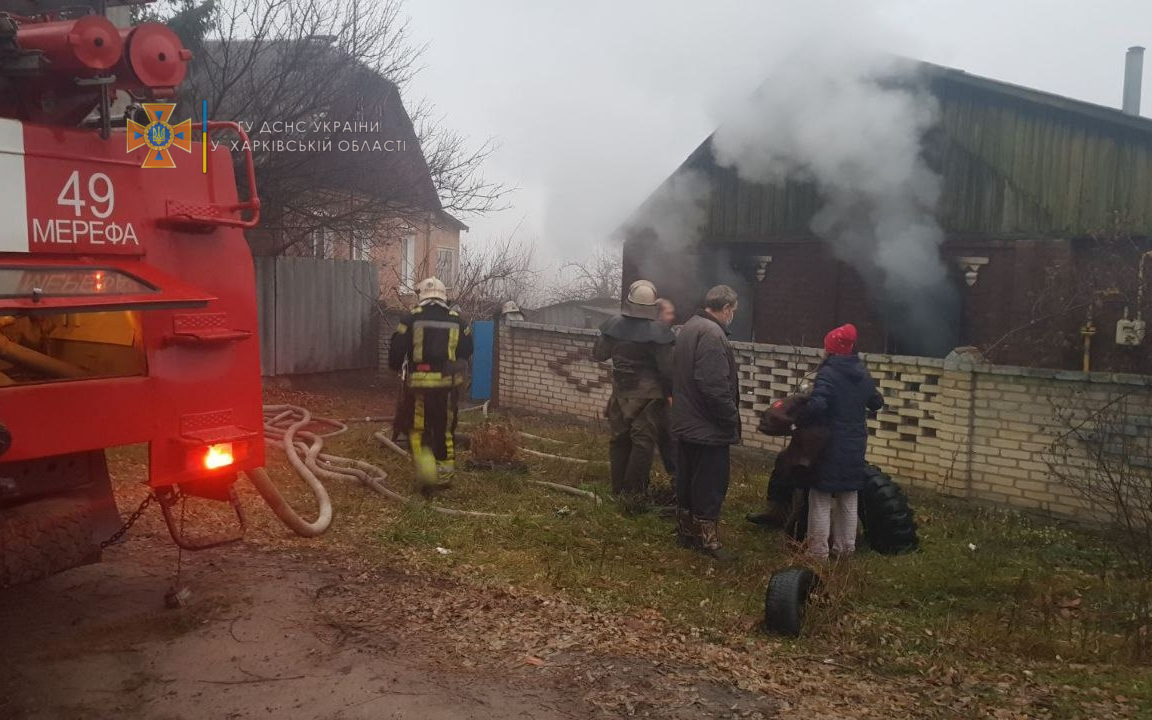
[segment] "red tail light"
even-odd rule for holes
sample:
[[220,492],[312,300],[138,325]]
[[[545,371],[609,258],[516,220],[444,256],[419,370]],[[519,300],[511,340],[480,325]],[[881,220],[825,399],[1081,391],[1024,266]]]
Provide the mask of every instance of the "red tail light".
[[190,449],[187,456],[187,466],[190,471],[201,473],[218,471],[231,467],[248,456],[248,441],[243,441],[198,446]]
[[209,446],[206,454],[204,458],[204,468],[212,470],[232,465],[234,461],[233,448],[231,443]]

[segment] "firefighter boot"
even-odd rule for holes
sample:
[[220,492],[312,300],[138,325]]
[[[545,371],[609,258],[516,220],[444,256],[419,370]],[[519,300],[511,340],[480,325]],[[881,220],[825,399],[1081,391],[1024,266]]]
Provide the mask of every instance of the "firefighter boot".
[[680,547],[688,549],[695,549],[699,547],[699,539],[697,527],[692,515],[691,511],[683,508],[677,508],[676,512],[677,524],[676,535],[677,533],[677,542]]
[[437,470],[440,487],[446,488],[451,486],[456,470],[454,462],[443,462],[437,464]]
[[719,534],[719,521],[694,518],[700,533],[700,551],[723,563],[733,559],[732,554],[721,545]]
[[427,448],[421,448],[414,453],[413,458],[418,488],[422,494],[429,495],[437,489],[438,483],[438,477],[436,460],[433,453]]

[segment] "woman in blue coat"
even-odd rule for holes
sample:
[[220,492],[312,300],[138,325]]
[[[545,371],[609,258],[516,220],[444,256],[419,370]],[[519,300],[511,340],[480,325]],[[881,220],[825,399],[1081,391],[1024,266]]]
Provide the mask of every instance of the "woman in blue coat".
[[821,559],[828,558],[830,537],[832,554],[842,556],[854,553],[857,525],[858,492],[863,489],[867,439],[867,416],[884,406],[876,383],[855,351],[857,332],[853,325],[848,324],[831,331],[824,339],[826,357],[818,370],[806,415],[807,422],[825,425],[829,433],[827,443],[815,470],[809,496],[807,541],[809,555]]

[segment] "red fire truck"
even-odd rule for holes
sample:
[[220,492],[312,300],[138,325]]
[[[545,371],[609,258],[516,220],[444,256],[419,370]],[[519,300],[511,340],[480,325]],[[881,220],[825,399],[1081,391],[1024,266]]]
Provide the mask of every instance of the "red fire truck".
[[[109,480],[105,449],[132,444],[148,445],[148,481],[176,542],[189,550],[216,545],[230,538],[185,538],[173,511],[183,499],[194,497],[233,503],[241,532],[244,522],[233,488],[239,474],[265,465],[254,264],[242,231],[256,224],[259,210],[251,154],[244,158],[244,193],[239,193],[231,154],[202,145],[215,132],[244,133],[235,123],[200,121],[173,125],[171,106],[192,57],[171,30],[155,23],[120,29],[104,16],[104,7],[78,8],[73,0],[50,12],[51,2],[0,1],[0,521],[0,588],[98,560],[101,549],[122,524]],[[126,111],[113,115],[126,95],[133,99]]]

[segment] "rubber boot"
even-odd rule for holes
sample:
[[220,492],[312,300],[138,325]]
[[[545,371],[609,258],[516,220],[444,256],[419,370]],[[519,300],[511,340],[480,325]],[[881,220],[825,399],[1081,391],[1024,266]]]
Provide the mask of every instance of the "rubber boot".
[[694,518],[700,533],[700,551],[712,557],[720,562],[727,562],[733,559],[733,555],[721,545],[719,534],[719,521]]
[[620,442],[610,443],[609,450],[611,489],[612,495],[621,496],[625,491],[625,475],[631,452],[631,446]]
[[676,531],[677,537],[677,543],[680,547],[688,549],[697,549],[699,546],[699,537],[697,527],[690,510],[680,508],[676,509],[677,527]]
[[618,500],[624,513],[630,516],[639,516],[648,513],[650,509],[649,503],[645,495],[639,494],[623,494],[618,496]]
[[746,516],[746,520],[751,523],[770,528],[782,528],[788,516],[789,507],[770,501],[765,511],[758,513],[750,513]]

